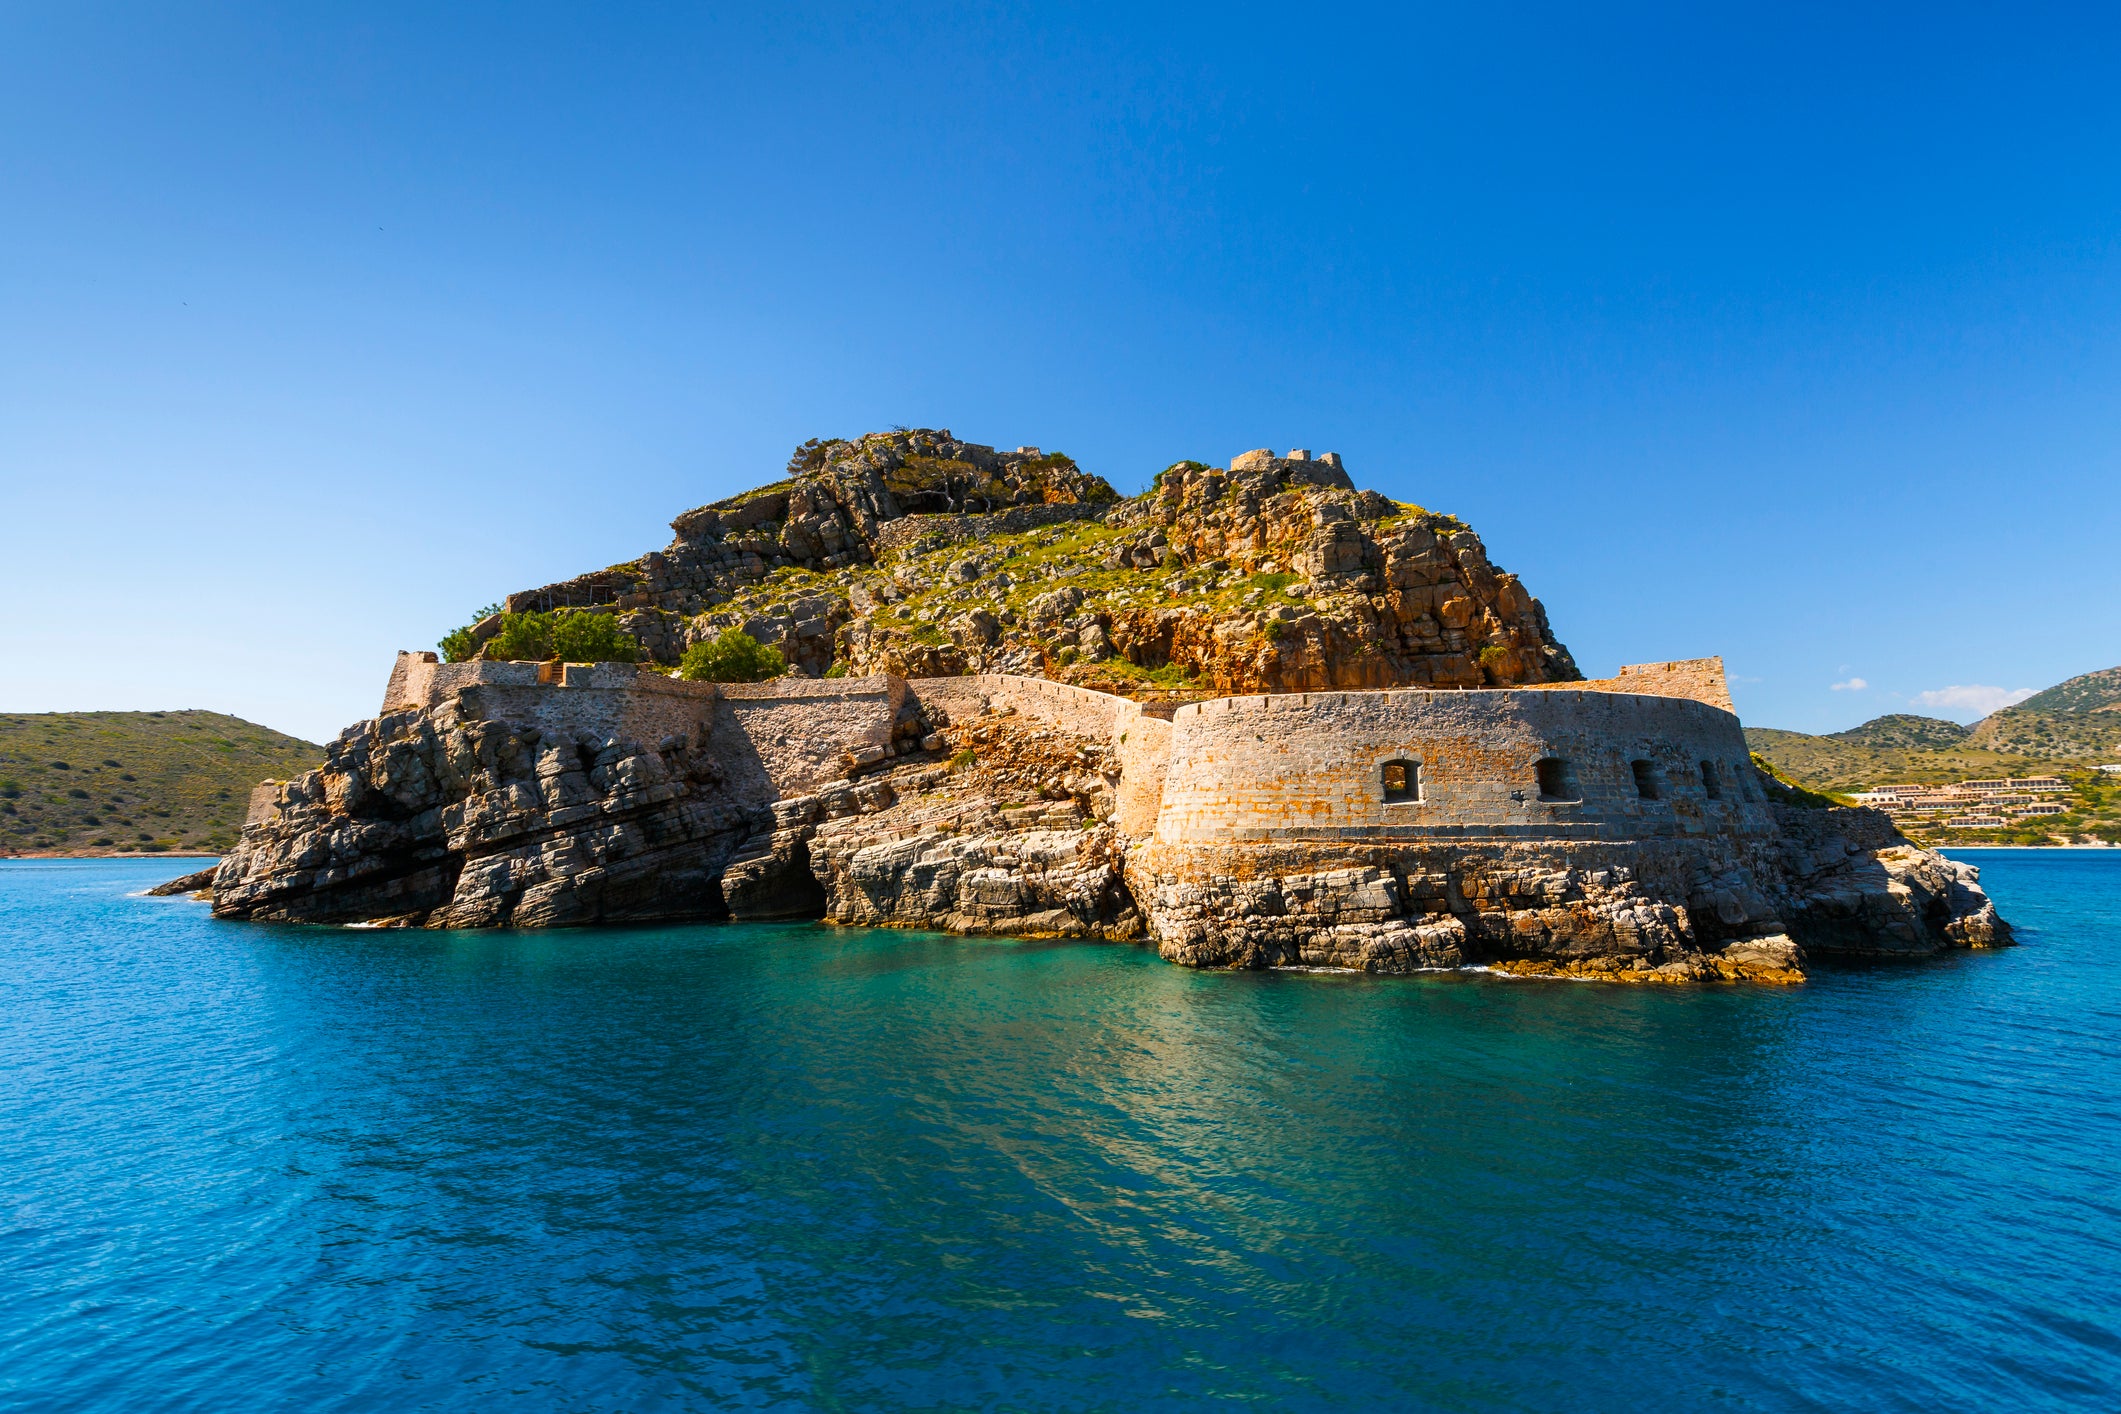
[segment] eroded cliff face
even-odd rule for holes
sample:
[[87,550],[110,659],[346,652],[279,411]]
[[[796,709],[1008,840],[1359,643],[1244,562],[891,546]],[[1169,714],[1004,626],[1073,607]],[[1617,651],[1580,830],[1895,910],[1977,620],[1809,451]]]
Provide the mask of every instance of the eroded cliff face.
[[1971,868],[1908,845],[1877,812],[1772,806],[1778,831],[1762,838],[1595,842],[1281,843],[1182,847],[1126,833],[1119,825],[1121,758],[1115,746],[1007,708],[948,711],[910,699],[895,713],[890,744],[846,753],[843,778],[788,796],[733,768],[713,744],[679,732],[654,742],[586,738],[483,715],[493,707],[474,687],[429,708],[392,713],[341,735],[324,768],[286,786],[212,879],[219,917],[436,927],[533,927],[649,919],[821,917],[848,925],[921,927],[961,933],[1151,941],[1167,961],[1197,967],[1333,966],[1383,974],[1483,964],[1509,972],[1642,982],[1801,981],[1809,954],[1913,955],[2010,941]]
[[761,826],[763,803],[732,797],[716,754],[684,733],[654,743],[572,737],[520,723],[480,719],[477,689],[428,710],[401,711],[355,726],[331,744],[325,766],[279,788],[270,817],[250,825],[214,874],[214,913],[225,918],[324,923],[358,922],[455,928],[526,927],[724,916],[720,882],[723,866]]
[[[887,672],[913,678],[991,671],[1052,677],[1135,698],[1174,701],[1226,693],[1410,686],[1469,687],[1573,681],[1582,676],[1523,583],[1490,563],[1479,537],[1460,521],[1357,489],[1336,458],[1246,452],[1225,469],[1184,461],[1164,470],[1148,493],[1128,501],[1060,453],[1000,452],[927,429],[881,434],[800,449],[789,480],[676,517],[672,544],[638,560],[507,597],[511,610],[577,606],[615,615],[651,661],[674,665],[687,646],[735,627],[779,649],[799,673]],[[473,630],[488,639],[498,620]]]

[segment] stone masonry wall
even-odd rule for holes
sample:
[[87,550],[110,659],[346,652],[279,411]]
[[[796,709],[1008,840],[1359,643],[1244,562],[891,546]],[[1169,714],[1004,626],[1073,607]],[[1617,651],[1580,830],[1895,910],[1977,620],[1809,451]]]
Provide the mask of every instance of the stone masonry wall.
[[1562,685],[1577,690],[1687,698],[1733,713],[1736,709],[1729,694],[1723,658],[1716,657],[1621,666],[1614,678]]
[[[520,722],[562,735],[658,741],[679,733],[710,741],[741,787],[771,796],[803,795],[850,774],[848,752],[890,743],[894,721],[907,701],[961,719],[1004,707],[1078,737],[1111,745],[1121,764],[1115,823],[1127,836],[1174,844],[1367,837],[1607,839],[1759,834],[1771,829],[1736,718],[1701,701],[1721,691],[1721,659],[1630,666],[1616,679],[1579,686],[1468,692],[1336,692],[1224,698],[1181,707],[1171,722],[1149,715],[1134,701],[1051,680],[1000,674],[906,680],[890,676],[721,685],[680,681],[619,664],[437,663],[432,654],[400,654],[386,693],[385,711],[430,706],[461,691],[483,716]],[[1394,760],[1418,762],[1419,798],[1400,804],[1383,801],[1382,767]],[[1570,800],[1542,800],[1535,763],[1549,757],[1567,762]],[[1634,771],[1646,761],[1653,798],[1645,796]],[[1707,762],[1717,797],[1702,776]]]
[[913,679],[907,687],[923,706],[939,707],[954,718],[972,717],[993,708],[1006,707],[1084,739],[1110,744],[1120,760],[1122,775],[1117,787],[1114,823],[1129,837],[1144,838],[1153,832],[1161,804],[1165,767],[1171,740],[1171,723],[1147,712],[1139,702],[1063,683],[1009,674],[981,674],[961,677]]
[[[1161,844],[1373,838],[1625,839],[1695,835],[1758,836],[1772,830],[1736,717],[1693,701],[1552,688],[1539,690],[1349,692],[1218,699],[1178,709],[1156,836]],[[1382,767],[1394,760],[1418,762],[1419,798],[1395,804],[1384,801]],[[1542,799],[1536,763],[1544,757],[1565,761],[1570,782],[1559,799]],[[1637,786],[1636,761],[1645,762],[1651,799]]]

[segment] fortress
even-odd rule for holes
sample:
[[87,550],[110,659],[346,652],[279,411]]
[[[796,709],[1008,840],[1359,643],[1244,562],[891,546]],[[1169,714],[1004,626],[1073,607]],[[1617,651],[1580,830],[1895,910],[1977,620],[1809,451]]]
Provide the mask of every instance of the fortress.
[[479,714],[573,740],[698,738],[733,767],[739,788],[774,800],[807,794],[890,759],[909,713],[952,721],[1001,709],[1111,752],[1115,778],[1113,823],[1123,835],[1176,847],[1252,842],[1376,843],[1470,839],[1621,842],[1657,838],[1768,836],[1774,828],[1736,716],[1729,711],[1720,659],[1624,667],[1614,680],[1521,690],[1324,692],[1207,699],[1155,716],[1136,701],[1048,680],[1001,674],[907,680],[892,675],[743,684],[692,683],[620,664],[440,663],[434,653],[402,653],[392,671],[379,715],[432,710],[466,691]]
[[[784,480],[676,516],[668,549],[532,591],[445,639],[450,655],[401,653],[377,718],[342,732],[319,771],[259,788],[241,842],[213,874],[214,912],[227,918],[456,928],[779,916],[981,933],[1152,941],[1166,959],[1191,966],[1334,966],[1390,973],[1479,963],[1512,971],[1649,981],[1801,979],[1807,953],[1919,953],[2009,940],[1970,868],[1912,847],[1875,811],[1819,808],[1754,769],[1717,659],[1637,665],[1585,682],[1543,607],[1460,520],[1355,487],[1335,453],[1246,451],[1223,468],[1180,461],[1128,500],[1061,454],[963,443],[946,430],[900,429],[797,447]],[[671,676],[686,652],[735,629],[781,652],[790,673],[761,684],[713,684]],[[608,615],[644,663],[561,663],[534,638],[581,614]]]
[[[1605,681],[1506,689],[1346,691],[1220,697],[1161,711],[1129,699],[1029,676],[785,678],[759,684],[690,683],[624,664],[440,663],[432,653],[403,653],[392,671],[379,718],[342,736],[322,773],[260,788],[243,843],[215,877],[216,911],[224,916],[462,926],[725,916],[803,916],[986,932],[1153,939],[1168,959],[1194,965],[1326,965],[1395,972],[1481,961],[1518,970],[1671,981],[1724,976],[1794,981],[1813,951],[1919,951],[2006,936],[1966,869],[1905,845],[1870,811],[1799,811],[1771,800],[1728,705],[1719,659],[1634,666]],[[1002,778],[952,766],[997,759]]]

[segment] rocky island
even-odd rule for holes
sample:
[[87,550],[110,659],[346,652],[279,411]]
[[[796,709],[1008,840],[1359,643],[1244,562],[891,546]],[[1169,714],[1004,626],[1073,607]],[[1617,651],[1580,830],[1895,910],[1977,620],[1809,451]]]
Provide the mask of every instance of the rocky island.
[[[241,839],[210,880],[220,918],[461,928],[687,919],[820,917],[841,923],[1149,942],[1186,966],[1332,966],[1391,973],[1482,964],[1510,971],[1640,981],[1801,980],[1808,954],[1913,955],[2010,941],[1972,869],[1911,845],[1880,812],[1828,806],[1755,770],[1717,659],[1642,665],[1586,682],[1536,600],[1461,521],[1358,489],[1334,454],[1247,452],[1223,467],[1177,462],[1129,500],[1061,454],[998,450],[921,429],[803,445],[779,483],[677,516],[671,545],[637,560],[517,594],[430,653],[400,654],[377,717],[341,733],[320,770],[257,788]],[[774,649],[789,671],[766,682],[694,681],[675,673],[688,651],[733,635]],[[530,622],[591,627],[627,661],[538,661],[513,645]]]

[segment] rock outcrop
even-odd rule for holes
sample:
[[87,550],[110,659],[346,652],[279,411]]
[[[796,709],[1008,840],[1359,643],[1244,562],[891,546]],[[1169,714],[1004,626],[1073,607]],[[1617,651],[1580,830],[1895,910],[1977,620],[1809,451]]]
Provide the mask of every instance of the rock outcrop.
[[[995,670],[1044,676],[1150,700],[1181,700],[1237,692],[1428,686],[1471,687],[1572,681],[1582,676],[1521,581],[1491,564],[1479,536],[1458,520],[1357,489],[1335,455],[1244,453],[1226,469],[1185,461],[1165,469],[1145,495],[1127,501],[1061,453],[1006,452],[957,440],[947,431],[911,430],[799,448],[788,480],[677,516],[671,545],[640,559],[506,598],[510,611],[572,608],[614,614],[651,662],[674,665],[688,646],[735,627],[778,649],[801,674],[888,672],[912,678]],[[472,641],[491,641],[499,616],[471,628]]]
[[276,789],[264,818],[253,822],[214,875],[214,909],[218,916],[259,920],[423,925],[452,928],[527,927],[726,916],[720,881],[725,865],[759,828],[758,813],[727,791],[717,754],[682,734],[651,744],[614,737],[578,736],[521,722],[482,719],[476,688],[429,710],[403,710],[350,728],[331,744],[325,766]]
[[[700,918],[817,918],[853,925],[1152,942],[1170,962],[1199,967],[1332,967],[1391,974],[1482,964],[1517,973],[1649,982],[1801,981],[1809,954],[1913,955],[2010,941],[1971,868],[1909,846],[1876,811],[1781,806],[1728,777],[1723,804],[1643,817],[1632,840],[1481,824],[1477,803],[1458,810],[1479,837],[1408,835],[1403,828],[1215,829],[1199,815],[1201,769],[1239,796],[1254,790],[1241,763],[1206,759],[1199,728],[1181,734],[1175,767],[1170,722],[1073,690],[1000,677],[719,689],[608,669],[539,685],[508,664],[411,672],[402,663],[391,690],[398,707],[341,735],[322,769],[262,792],[241,843],[212,876],[215,914],[227,918],[461,928]],[[1510,710],[1549,720],[1543,742],[1569,744],[1561,723],[1584,709],[1537,693]],[[1690,704],[1620,695],[1598,709],[1651,724]],[[1378,710],[1374,694],[1310,703],[1312,746],[1341,712]],[[1325,743],[1312,757],[1282,756],[1284,774],[1339,760],[1346,744]],[[1459,718],[1505,698],[1421,695]],[[1572,808],[1596,812],[1600,788],[1585,760]],[[1430,803],[1448,809],[1453,777],[1439,758]],[[625,727],[684,725],[649,741]],[[1485,746],[1505,750],[1509,731],[1488,727]],[[1550,808],[1503,801],[1506,817]]]
[[[1875,812],[1802,809],[1753,769],[1717,658],[1634,666],[1587,684],[1534,599],[1461,522],[1355,488],[1335,455],[1245,453],[1224,469],[1179,462],[1128,502],[1060,454],[999,451],[913,430],[799,448],[786,481],[679,516],[666,552],[510,598],[510,610],[614,613],[644,648],[647,665],[497,662],[491,621],[471,630],[472,662],[401,654],[378,717],[340,735],[322,768],[254,795],[252,820],[211,881],[217,916],[464,929],[732,917],[1150,942],[1173,963],[1218,967],[1338,967],[1388,974],[1464,966],[1640,982],[1801,981],[1809,953],[1905,955],[2010,941],[1971,868],[1912,847]],[[774,683],[713,685],[664,676],[686,645],[734,626],[783,649],[794,671]]]

